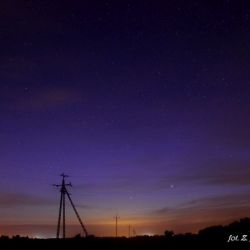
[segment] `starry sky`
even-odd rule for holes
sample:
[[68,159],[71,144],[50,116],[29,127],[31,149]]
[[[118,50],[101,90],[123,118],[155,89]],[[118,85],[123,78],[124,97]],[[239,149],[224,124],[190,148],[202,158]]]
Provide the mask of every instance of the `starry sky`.
[[[114,216],[119,215],[118,235],[127,235],[129,224],[135,234],[161,234],[167,229],[177,232],[193,232],[210,225],[229,222],[250,215],[250,66],[250,3],[246,1],[221,0],[209,1],[112,0],[62,0],[58,1],[2,0],[0,4],[0,161],[1,176],[0,187],[0,234],[17,234],[41,237],[55,237],[60,192],[52,184],[60,184],[62,171],[67,174],[74,187],[69,190],[89,233],[97,235],[115,235]],[[73,235],[81,230],[71,208],[67,207],[67,235]]]

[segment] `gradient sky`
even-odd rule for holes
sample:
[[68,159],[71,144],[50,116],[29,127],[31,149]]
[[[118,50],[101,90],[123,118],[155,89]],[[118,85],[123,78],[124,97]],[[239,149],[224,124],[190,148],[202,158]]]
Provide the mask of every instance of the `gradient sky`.
[[[89,233],[97,235],[114,235],[114,215],[119,214],[119,235],[127,235],[129,223],[137,234],[161,234],[167,229],[177,232],[196,231],[203,227],[220,223],[225,223],[250,215],[250,55],[250,3],[246,1],[221,0],[213,1],[105,1],[83,0],[60,1],[4,0],[0,2],[0,115],[0,166],[1,170],[0,193],[0,234],[21,234],[33,236],[55,236],[60,192],[51,184],[60,183],[60,174],[65,171],[73,185],[70,191]],[[81,231],[71,208],[67,209],[68,236]]]

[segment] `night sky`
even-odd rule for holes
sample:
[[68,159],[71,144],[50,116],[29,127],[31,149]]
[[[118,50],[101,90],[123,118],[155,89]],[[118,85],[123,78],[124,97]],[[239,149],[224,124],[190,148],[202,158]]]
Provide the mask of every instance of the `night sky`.
[[[194,232],[206,226],[228,222],[250,215],[250,32],[250,3],[246,1],[221,0],[213,1],[127,1],[102,1],[0,0],[0,116],[0,234],[17,234],[46,237],[55,237],[60,193],[52,184],[60,184],[62,171],[67,174],[74,187],[69,190],[89,233],[97,235],[115,235],[114,215],[120,215],[118,235],[127,235],[129,223],[136,234],[162,234],[166,229],[178,232]],[[81,230],[70,206],[67,210],[67,235],[73,235]]]

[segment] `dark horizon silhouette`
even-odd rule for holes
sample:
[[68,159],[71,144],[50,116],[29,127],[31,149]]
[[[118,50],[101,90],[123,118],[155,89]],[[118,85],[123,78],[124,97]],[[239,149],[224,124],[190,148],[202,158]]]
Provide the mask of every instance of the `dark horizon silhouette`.
[[164,249],[164,247],[187,247],[207,249],[210,247],[218,247],[221,249],[245,249],[249,248],[250,240],[250,218],[243,218],[224,226],[220,225],[215,225],[202,229],[196,234],[189,233],[181,234],[176,234],[172,231],[166,230],[163,235],[157,235],[151,236],[145,235],[130,237],[97,237],[93,235],[89,235],[85,237],[82,237],[78,234],[70,238],[39,239],[35,238],[23,237],[16,235],[12,237],[4,236],[5,235],[0,236],[0,244],[4,246],[19,247],[46,247],[44,246],[57,247],[63,246],[70,247],[91,247],[95,249],[99,247],[111,249],[115,248],[124,249],[131,247],[157,247],[157,249]]

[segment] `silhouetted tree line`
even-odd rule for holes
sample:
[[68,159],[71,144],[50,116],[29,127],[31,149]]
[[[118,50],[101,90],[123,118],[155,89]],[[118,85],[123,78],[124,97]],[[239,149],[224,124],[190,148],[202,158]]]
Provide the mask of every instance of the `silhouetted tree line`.
[[205,239],[222,240],[226,238],[230,235],[245,235],[249,234],[249,241],[250,239],[250,218],[243,218],[238,221],[236,221],[228,225],[224,226],[220,225],[207,227],[199,231],[198,234],[190,234],[192,233],[181,234],[175,235],[173,231],[170,231],[166,230],[164,234],[166,238],[170,239],[175,237],[179,238],[180,237],[194,237],[194,236],[201,239]]

